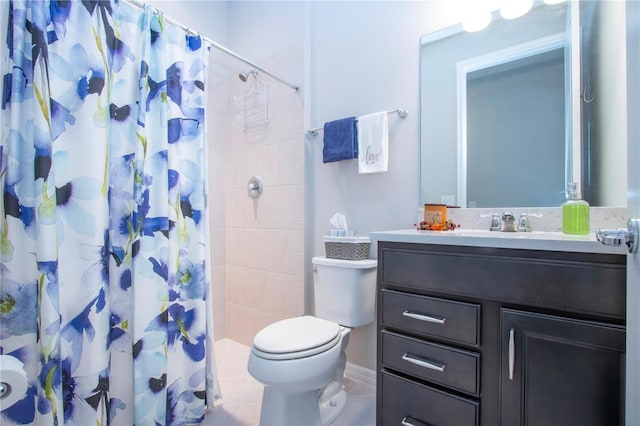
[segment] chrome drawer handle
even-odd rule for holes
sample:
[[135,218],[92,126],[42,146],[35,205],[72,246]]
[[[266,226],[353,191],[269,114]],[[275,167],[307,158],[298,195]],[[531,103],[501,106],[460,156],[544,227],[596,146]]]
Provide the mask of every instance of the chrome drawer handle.
[[428,322],[440,324],[444,324],[446,320],[446,318],[442,317],[438,317],[427,315],[419,314],[408,311],[405,310],[402,314],[402,315],[410,318]]
[[403,360],[422,367],[442,372],[445,370],[445,364],[429,361],[413,356],[407,353],[405,353],[402,357]]
[[509,351],[508,355],[509,371],[509,380],[513,380],[514,376],[515,356],[515,333],[512,327],[509,334]]
[[401,424],[403,426],[429,426],[428,424],[417,420],[412,418],[408,416],[406,416],[402,419]]

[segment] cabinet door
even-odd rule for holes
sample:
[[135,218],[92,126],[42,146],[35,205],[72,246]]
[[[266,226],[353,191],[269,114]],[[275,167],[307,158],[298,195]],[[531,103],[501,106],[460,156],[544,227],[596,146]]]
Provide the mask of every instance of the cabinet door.
[[501,425],[551,426],[592,425],[610,426],[624,424],[624,371],[625,327],[506,309],[501,309]]

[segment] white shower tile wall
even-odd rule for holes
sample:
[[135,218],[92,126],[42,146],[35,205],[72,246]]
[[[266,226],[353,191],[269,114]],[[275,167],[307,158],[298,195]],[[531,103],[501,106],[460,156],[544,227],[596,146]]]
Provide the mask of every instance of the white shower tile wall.
[[208,181],[209,189],[208,198],[210,226],[212,277],[212,306],[214,317],[214,339],[221,339],[225,337],[226,331],[226,244],[225,240],[226,218],[226,142],[228,138],[228,91],[228,68],[229,58],[223,53],[213,49],[210,58],[207,107],[208,163],[209,170]]
[[[247,345],[251,344],[253,337],[264,326],[281,319],[302,314],[304,306],[304,175],[303,96],[265,75],[257,74],[268,86],[268,123],[244,128],[243,104],[238,100],[253,89],[253,75],[244,83],[236,75],[251,68],[239,63],[228,74],[226,81],[228,91],[226,144],[224,152],[225,172],[216,178],[224,182],[224,246],[225,308],[224,333],[216,338],[227,337]],[[303,49],[301,45],[287,48],[257,63],[288,81],[299,82],[303,79]],[[260,176],[264,185],[262,196],[256,200],[247,196],[247,185],[250,176]]]

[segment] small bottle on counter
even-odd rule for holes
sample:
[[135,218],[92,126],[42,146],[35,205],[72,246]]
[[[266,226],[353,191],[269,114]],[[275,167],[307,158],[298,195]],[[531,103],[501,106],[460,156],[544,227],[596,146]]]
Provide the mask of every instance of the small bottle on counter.
[[566,195],[567,199],[562,205],[562,233],[578,235],[588,234],[590,230],[590,205],[584,200],[580,199],[578,192],[576,182],[567,183]]

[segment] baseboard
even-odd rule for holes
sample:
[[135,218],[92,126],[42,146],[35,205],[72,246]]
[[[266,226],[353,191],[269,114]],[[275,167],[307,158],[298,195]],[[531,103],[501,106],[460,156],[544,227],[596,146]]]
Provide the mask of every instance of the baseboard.
[[347,362],[345,370],[345,376],[350,379],[375,388],[376,386],[376,371],[366,368],[360,366],[352,363]]

